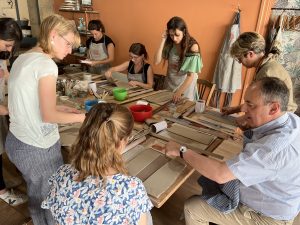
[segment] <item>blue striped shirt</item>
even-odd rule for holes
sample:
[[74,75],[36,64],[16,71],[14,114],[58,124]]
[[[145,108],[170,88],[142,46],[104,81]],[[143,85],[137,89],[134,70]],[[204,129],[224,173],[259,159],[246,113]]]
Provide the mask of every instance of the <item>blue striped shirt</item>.
[[284,115],[270,122],[252,130],[247,138],[247,131],[245,134],[244,148],[242,152],[233,159],[227,161],[227,165],[234,175],[241,181],[240,188],[240,202],[248,206],[258,212],[266,216],[279,220],[290,220],[294,218],[300,210],[300,118],[292,113],[285,113]]

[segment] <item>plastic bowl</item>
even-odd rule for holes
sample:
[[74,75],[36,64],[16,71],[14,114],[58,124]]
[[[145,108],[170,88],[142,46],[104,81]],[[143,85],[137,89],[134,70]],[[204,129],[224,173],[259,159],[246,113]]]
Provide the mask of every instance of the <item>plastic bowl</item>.
[[135,121],[138,122],[143,122],[147,119],[152,117],[152,112],[153,110],[151,106],[149,105],[133,105],[129,107],[129,108],[132,114]]
[[98,104],[98,100],[96,99],[94,100],[86,100],[85,103],[85,110],[88,112],[94,105]]
[[114,88],[113,91],[114,98],[119,101],[122,101],[126,99],[127,95],[127,90],[124,88]]

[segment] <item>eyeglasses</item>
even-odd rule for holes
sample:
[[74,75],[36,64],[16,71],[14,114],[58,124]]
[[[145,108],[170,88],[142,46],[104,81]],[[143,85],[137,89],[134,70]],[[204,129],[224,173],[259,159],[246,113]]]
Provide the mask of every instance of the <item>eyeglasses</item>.
[[66,42],[66,46],[71,49],[73,48],[73,44],[70,42],[65,38],[61,35],[58,35]]

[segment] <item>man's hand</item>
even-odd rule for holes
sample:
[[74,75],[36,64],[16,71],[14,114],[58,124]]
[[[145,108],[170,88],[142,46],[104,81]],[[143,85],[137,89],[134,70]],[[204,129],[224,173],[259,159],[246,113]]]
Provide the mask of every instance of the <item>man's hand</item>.
[[239,128],[244,131],[245,130],[250,129],[250,128],[247,122],[246,116],[245,115],[243,116],[237,117],[235,120],[236,123]]
[[165,154],[168,156],[174,156],[176,157],[180,156],[179,150],[181,145],[173,141],[168,142],[165,146]]
[[237,106],[233,107],[224,107],[221,109],[221,113],[224,115],[228,115],[240,112],[240,106]]

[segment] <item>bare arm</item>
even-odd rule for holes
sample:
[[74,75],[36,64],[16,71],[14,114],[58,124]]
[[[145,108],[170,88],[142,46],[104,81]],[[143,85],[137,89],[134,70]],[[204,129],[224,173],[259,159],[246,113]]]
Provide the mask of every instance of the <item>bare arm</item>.
[[140,218],[138,222],[139,225],[147,225],[147,214],[146,213],[142,213]]
[[[188,87],[189,87],[193,80],[193,73],[187,73],[186,79],[184,81],[181,85],[176,91],[173,97],[173,100],[176,102],[180,100],[182,95]],[[199,48],[198,44],[194,44],[192,45],[190,50],[193,52],[199,52]]]
[[129,61],[127,61],[117,66],[113,67],[112,67],[108,70],[105,72],[105,76],[107,77],[111,77],[113,71],[114,72],[120,72],[125,71],[127,70],[129,65]]
[[67,112],[61,108],[56,106],[56,78],[50,75],[40,78],[39,83],[39,91],[38,89],[39,96],[39,100],[41,115],[43,122],[54,123],[64,123],[83,122],[84,118],[85,118],[85,114],[81,113],[81,114],[77,113]]
[[[221,162],[207,157],[199,154],[189,149],[184,153],[183,157],[186,162],[194,168],[201,174],[206,177],[218,183],[222,184],[235,179],[237,178],[234,175],[230,170],[225,162]],[[165,150],[167,155],[172,156],[179,156],[179,152],[180,146],[178,143],[172,141],[166,144],[166,148]]]
[[167,38],[167,34],[166,31],[165,31],[162,36],[161,42],[157,51],[155,54],[154,60],[154,64],[157,65],[162,61],[162,54],[165,43]]
[[173,101],[176,102],[180,100],[182,96],[182,95],[187,88],[189,87],[193,80],[193,75],[190,73],[188,73],[184,81],[181,85],[176,91],[173,97]]

